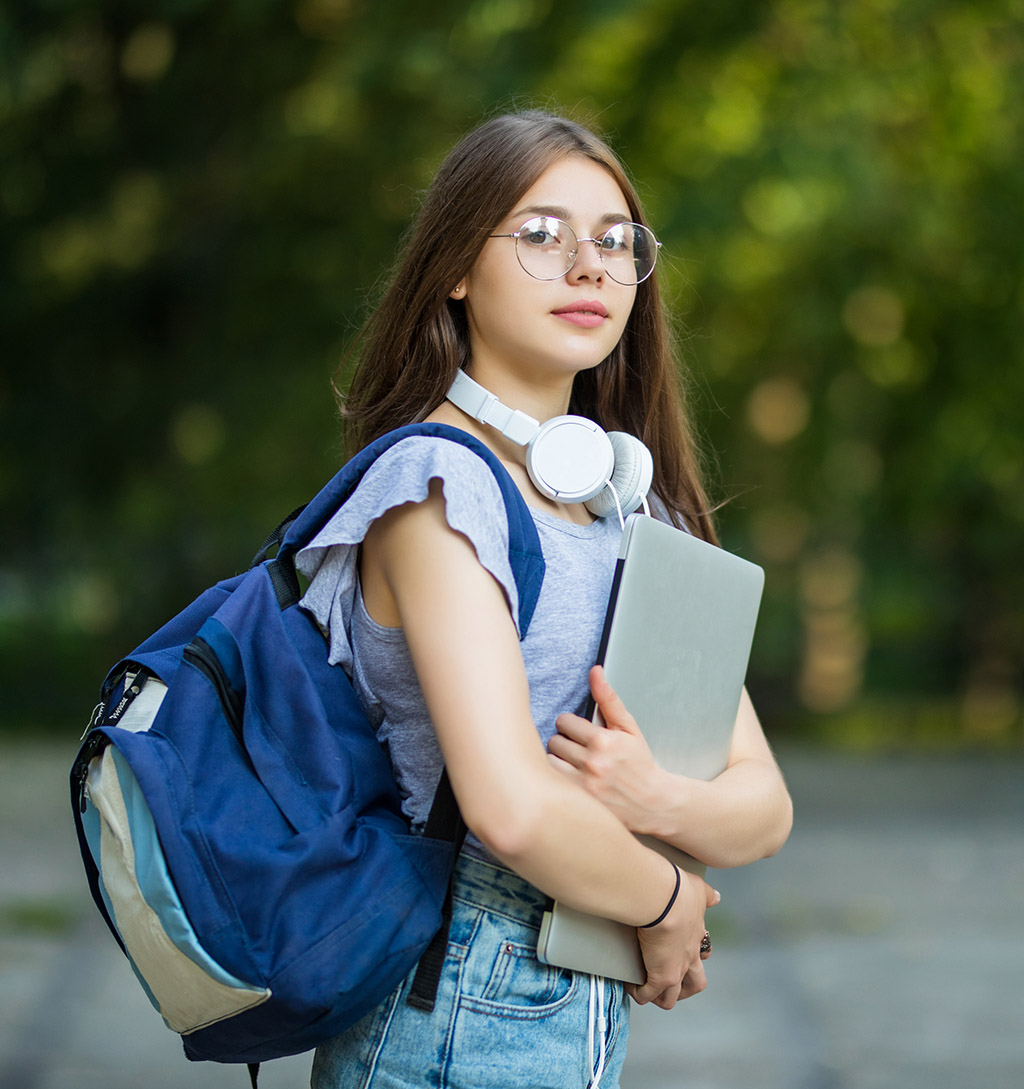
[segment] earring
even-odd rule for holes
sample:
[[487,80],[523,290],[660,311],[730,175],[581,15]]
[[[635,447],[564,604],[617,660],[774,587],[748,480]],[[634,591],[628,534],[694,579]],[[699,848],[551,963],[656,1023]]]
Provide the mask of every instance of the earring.
[[465,293],[465,284],[460,282],[450,293],[450,297],[454,299],[460,299]]

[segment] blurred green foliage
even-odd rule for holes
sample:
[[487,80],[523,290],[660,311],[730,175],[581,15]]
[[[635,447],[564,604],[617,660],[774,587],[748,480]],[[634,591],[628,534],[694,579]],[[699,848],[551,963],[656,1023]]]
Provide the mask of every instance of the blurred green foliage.
[[1,721],[8,726],[82,725],[104,669],[211,580],[244,567],[269,525],[320,486],[341,458],[329,382],[435,166],[459,134],[496,109],[534,104],[568,111],[606,132],[638,178],[666,256],[663,274],[687,349],[689,393],[714,463],[724,542],[767,567],[768,585],[750,681],[772,730],[803,729],[850,743],[1022,742],[1024,460],[1021,209],[1024,205],[1024,1],[1011,0],[592,0],[452,0],[436,5],[406,0],[23,0],[0,11],[0,306],[5,354],[0,388],[0,489],[6,538],[0,567]]

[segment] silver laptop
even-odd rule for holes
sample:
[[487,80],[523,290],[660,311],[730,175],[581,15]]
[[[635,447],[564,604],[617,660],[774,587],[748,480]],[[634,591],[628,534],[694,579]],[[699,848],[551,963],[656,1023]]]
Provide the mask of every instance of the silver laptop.
[[[672,772],[707,781],[726,768],[765,577],[760,567],[653,518],[635,513],[627,518],[598,657],[608,679],[638,723],[659,765]],[[644,983],[645,975],[635,928],[571,909],[556,901],[543,918],[536,954],[543,963],[636,983]],[[703,875],[705,866],[677,849],[650,837],[639,838],[686,870]],[[591,702],[586,717],[599,721]]]

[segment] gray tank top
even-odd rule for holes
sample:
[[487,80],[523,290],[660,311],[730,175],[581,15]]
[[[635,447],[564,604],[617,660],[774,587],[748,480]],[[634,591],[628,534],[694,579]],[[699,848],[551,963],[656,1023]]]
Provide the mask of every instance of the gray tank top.
[[[518,628],[518,598],[507,556],[508,536],[504,502],[490,469],[468,448],[443,440],[417,435],[399,442],[376,461],[343,508],[297,558],[298,569],[312,581],[302,601],[329,637],[329,661],[346,669],[381,743],[387,748],[401,793],[403,809],[416,831],[422,831],[442,767],[441,753],[401,628],[384,628],[369,616],[362,601],[357,568],[358,547],[372,522],[393,506],[425,500],[431,480],[442,480],[447,522],[472,543],[481,564],[501,584]],[[532,718],[543,743],[553,736],[557,714],[581,711],[588,695],[587,674],[596,657],[621,534],[616,517],[580,526],[531,508],[545,558],[546,572],[536,609],[521,647],[529,685]],[[466,848],[479,855],[484,850],[470,837]]]

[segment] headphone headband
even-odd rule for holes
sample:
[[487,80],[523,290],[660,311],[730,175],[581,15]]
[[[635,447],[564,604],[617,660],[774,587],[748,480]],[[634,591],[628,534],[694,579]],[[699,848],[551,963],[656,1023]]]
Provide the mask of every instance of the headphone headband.
[[475,419],[495,428],[505,437],[519,445],[527,445],[540,428],[540,422],[522,411],[510,409],[500,402],[498,398],[476,382],[460,368],[447,393],[447,399]]

